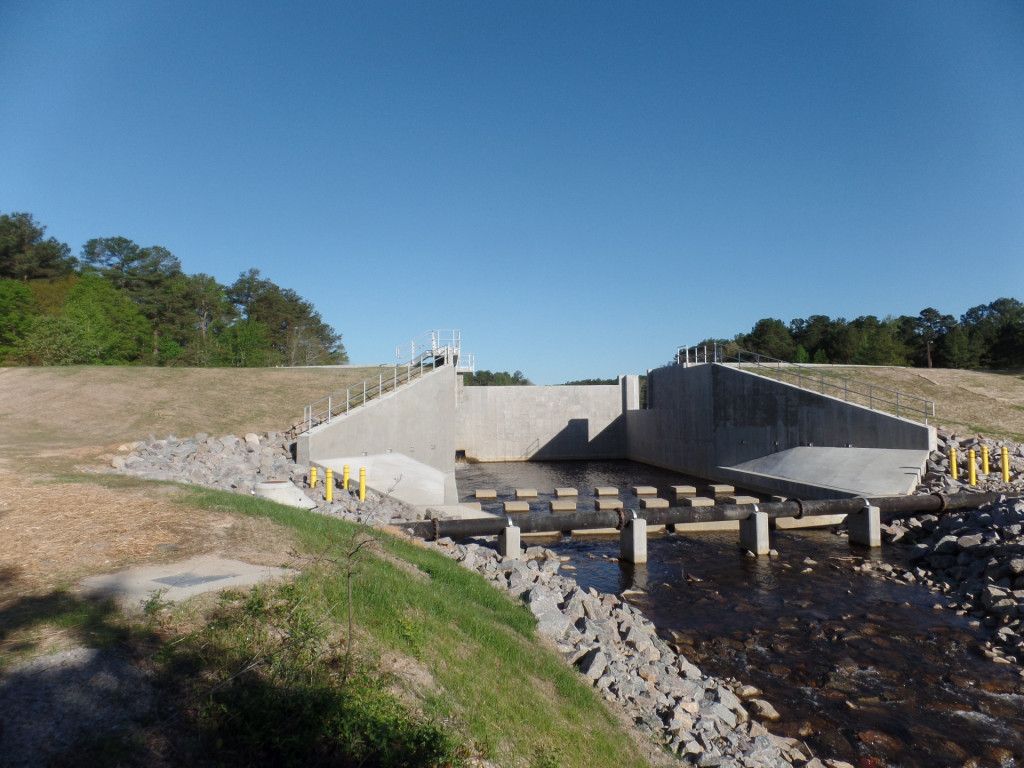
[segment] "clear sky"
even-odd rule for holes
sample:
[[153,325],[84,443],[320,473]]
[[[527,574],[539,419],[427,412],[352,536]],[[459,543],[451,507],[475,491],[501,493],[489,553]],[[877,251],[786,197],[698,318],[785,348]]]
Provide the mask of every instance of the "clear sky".
[[0,212],[27,211],[76,253],[89,238],[119,236],[172,250],[188,273],[205,272],[228,284],[249,267],[310,300],[339,333],[354,364],[392,361],[395,347],[431,328],[459,328],[480,369],[521,371],[538,384],[645,371],[669,361],[677,346],[748,331],[759,318],[916,314],[928,306],[955,315],[1005,295],[1024,300],[1024,3],[1013,1],[666,2],[536,1],[210,2],[206,0],[4,0],[0,5]]

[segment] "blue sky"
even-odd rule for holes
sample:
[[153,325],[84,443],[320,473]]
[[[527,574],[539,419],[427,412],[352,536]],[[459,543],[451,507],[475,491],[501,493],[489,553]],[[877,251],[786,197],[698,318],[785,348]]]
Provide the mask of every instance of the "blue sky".
[[1024,300],[1024,4],[1017,2],[486,2],[149,2],[5,0],[0,6],[0,212],[27,211],[77,254],[86,239],[118,235],[172,250],[188,273],[205,272],[228,284],[250,266],[308,299],[342,336],[354,364],[393,360],[394,347],[431,328],[458,328],[481,369],[521,370],[537,384],[641,372],[669,361],[677,346],[747,331],[762,317],[914,315],[927,306],[955,315],[1005,295]]

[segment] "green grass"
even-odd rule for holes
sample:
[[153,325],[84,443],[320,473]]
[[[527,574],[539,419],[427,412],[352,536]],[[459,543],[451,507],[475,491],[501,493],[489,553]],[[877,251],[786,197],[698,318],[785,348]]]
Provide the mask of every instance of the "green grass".
[[[591,687],[535,637],[536,621],[528,609],[475,574],[439,553],[366,528],[247,497],[207,490],[190,492],[190,503],[209,508],[232,508],[249,514],[264,515],[294,530],[308,553],[316,553],[316,562],[296,584],[306,602],[320,606],[319,611],[337,627],[344,628],[348,620],[347,571],[351,571],[355,650],[375,655],[386,648],[407,655],[426,667],[437,685],[419,704],[430,721],[452,718],[467,741],[500,764],[528,764],[531,754],[558,755],[564,766],[643,765],[635,747],[610,716]],[[375,555],[370,547],[349,558],[355,542],[372,535],[385,556]]]
[[[443,555],[373,529],[238,494],[185,486],[175,500],[190,507],[266,518],[287,529],[297,543],[299,576],[285,583],[224,592],[218,599],[200,598],[179,607],[154,595],[142,612],[129,619],[110,602],[72,596],[65,589],[42,597],[26,597],[0,612],[0,636],[16,631],[21,638],[51,626],[82,645],[122,648],[131,658],[150,660],[159,703],[140,733],[114,738],[109,735],[76,743],[73,754],[97,765],[144,766],[157,762],[203,766],[318,765],[455,766],[478,754],[502,766],[628,767],[646,765],[639,749],[588,684],[536,636],[536,621],[527,607]],[[86,477],[103,484],[110,478]]]

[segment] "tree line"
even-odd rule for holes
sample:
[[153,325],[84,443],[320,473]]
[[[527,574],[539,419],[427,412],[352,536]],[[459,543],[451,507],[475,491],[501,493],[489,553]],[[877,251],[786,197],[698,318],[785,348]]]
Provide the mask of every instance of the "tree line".
[[879,318],[869,315],[850,320],[819,315],[794,319],[787,324],[777,318],[760,319],[749,332],[730,339],[707,339],[698,345],[734,344],[746,350],[789,362],[957,368],[1012,369],[1024,367],[1024,303],[1012,298],[1000,298],[988,304],[973,307],[958,318],[927,307],[914,317],[906,316]]
[[185,274],[177,257],[163,246],[142,246],[122,236],[89,239],[76,258],[68,245],[50,237],[30,213],[0,213],[0,364],[54,365],[63,364],[125,364],[250,367],[337,364],[349,362],[340,334],[324,321],[314,307],[293,290],[276,285],[252,268],[228,286],[207,274]]

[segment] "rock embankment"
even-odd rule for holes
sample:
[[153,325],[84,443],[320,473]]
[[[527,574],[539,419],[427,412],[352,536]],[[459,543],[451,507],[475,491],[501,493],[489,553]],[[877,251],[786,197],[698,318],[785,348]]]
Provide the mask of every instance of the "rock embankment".
[[[446,539],[430,545],[524,601],[537,618],[539,633],[552,639],[567,662],[575,665],[611,705],[621,707],[635,727],[688,763],[701,766],[783,767],[804,765],[814,768],[845,765],[834,761],[819,762],[800,741],[772,735],[758,720],[770,721],[778,715],[755,687],[707,676],[659,638],[653,625],[633,606],[614,596],[581,589],[573,579],[560,573],[561,560],[554,552],[538,547],[528,547],[522,559],[501,558],[492,547],[481,542],[459,544]],[[153,438],[121,447],[129,455],[116,457],[110,464],[117,471],[149,479],[191,483],[248,494],[263,480],[291,480],[300,486],[309,469],[295,464],[282,433],[235,437]],[[337,490],[333,503],[325,504],[322,494],[306,489],[315,499],[319,513],[373,525],[399,525],[423,518],[422,513],[390,498],[371,492],[363,503],[352,494]]]
[[[973,437],[965,438],[941,429],[938,434],[940,448],[931,454],[919,492],[926,493],[1005,493],[999,502],[976,509],[893,519],[882,527],[886,541],[910,547],[911,569],[902,569],[886,563],[863,562],[858,568],[898,582],[924,584],[943,596],[942,607],[952,609],[993,631],[980,652],[997,663],[1024,665],[1024,501],[1013,498],[1024,495],[1024,444]],[[976,450],[977,485],[971,487],[964,464],[971,449]],[[1009,460],[1010,482],[1003,481],[1000,455],[1005,445]],[[950,449],[956,452],[960,469],[958,480],[950,477]],[[988,448],[991,472],[982,475],[981,458],[983,446]]]
[[[959,436],[949,430],[937,429],[938,448],[929,457],[919,491],[952,493],[965,492],[998,492],[1010,494],[1024,493],[1024,444],[990,439],[978,436],[968,437]],[[968,464],[970,450],[974,450],[977,475],[977,486],[969,485]],[[1010,476],[1010,482],[1003,482],[1002,475],[1001,457],[1003,447],[1007,448]],[[950,460],[951,451],[955,452],[958,469],[958,478],[951,477]],[[982,457],[984,448],[988,448],[989,462],[989,474],[982,474]]]

